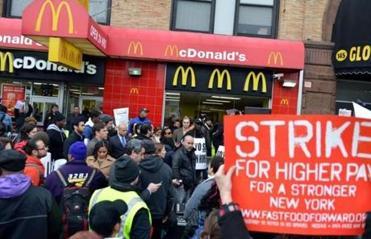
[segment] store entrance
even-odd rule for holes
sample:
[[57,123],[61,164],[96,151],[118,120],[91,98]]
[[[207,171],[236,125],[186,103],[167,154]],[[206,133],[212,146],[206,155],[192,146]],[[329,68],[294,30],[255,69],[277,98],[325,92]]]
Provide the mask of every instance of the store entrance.
[[93,109],[97,109],[101,108],[103,100],[103,97],[85,96],[80,96],[79,99],[79,106],[82,111],[90,111]]
[[186,115],[192,118],[200,117],[201,112],[205,114],[214,122],[221,122],[225,113],[229,110],[244,112],[248,109],[254,109],[257,111],[262,110],[267,111],[270,107],[270,98],[264,97],[260,97],[225,95],[208,94],[200,93],[175,91],[173,92],[166,92],[165,99],[165,118],[174,115],[179,118]]

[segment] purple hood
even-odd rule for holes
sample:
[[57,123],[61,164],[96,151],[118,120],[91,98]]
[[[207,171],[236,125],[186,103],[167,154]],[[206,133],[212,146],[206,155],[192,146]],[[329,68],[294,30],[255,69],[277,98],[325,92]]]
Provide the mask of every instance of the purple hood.
[[12,174],[1,177],[0,178],[0,198],[2,199],[13,198],[21,195],[30,187],[31,183],[31,182],[30,178],[21,173],[15,173],[17,174]]

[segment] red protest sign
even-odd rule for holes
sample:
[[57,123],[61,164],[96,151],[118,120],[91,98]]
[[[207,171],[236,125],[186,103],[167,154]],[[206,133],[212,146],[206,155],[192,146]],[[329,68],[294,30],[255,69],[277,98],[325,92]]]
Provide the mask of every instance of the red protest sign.
[[246,224],[249,230],[254,231],[314,235],[361,235],[364,229],[365,212],[371,211],[371,120],[346,117],[330,116],[250,115],[228,116],[224,117],[225,129],[225,149],[226,167],[236,165],[236,171],[233,180],[232,192],[233,200],[240,204],[241,210]]

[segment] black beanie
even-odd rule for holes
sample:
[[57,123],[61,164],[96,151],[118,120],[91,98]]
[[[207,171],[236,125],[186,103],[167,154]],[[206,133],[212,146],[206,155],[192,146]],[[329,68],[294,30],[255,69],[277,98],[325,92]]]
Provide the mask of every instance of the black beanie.
[[22,170],[25,168],[26,156],[23,154],[15,150],[9,149],[8,150],[4,150],[0,152],[0,168],[4,169],[5,170],[13,172],[17,172]]
[[120,217],[125,214],[128,208],[125,202],[121,200],[116,200],[112,202],[110,201],[102,201],[94,205],[91,210],[89,214],[89,224],[92,230],[104,237],[110,237],[112,234],[115,225],[121,221]]
[[127,185],[128,184],[132,183],[139,175],[139,169],[137,165],[130,157],[125,155],[116,160],[110,172],[110,184],[117,184],[115,185],[122,183]]

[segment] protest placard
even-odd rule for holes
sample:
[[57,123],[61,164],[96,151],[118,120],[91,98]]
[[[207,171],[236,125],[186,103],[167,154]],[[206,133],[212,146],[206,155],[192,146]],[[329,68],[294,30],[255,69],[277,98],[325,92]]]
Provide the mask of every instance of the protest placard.
[[203,170],[207,169],[207,157],[206,142],[205,138],[194,138],[194,144],[196,159],[195,169],[198,170]]
[[129,124],[129,108],[125,107],[127,108],[118,108],[113,110],[115,120],[115,124],[118,125],[121,123]]
[[249,230],[256,231],[295,234],[318,235],[361,235],[364,229],[365,212],[371,211],[371,121],[366,119],[359,119],[351,117],[325,116],[251,115],[229,116],[224,117],[225,129],[225,149],[226,167],[236,166],[232,189],[233,200],[239,203],[246,224]]

